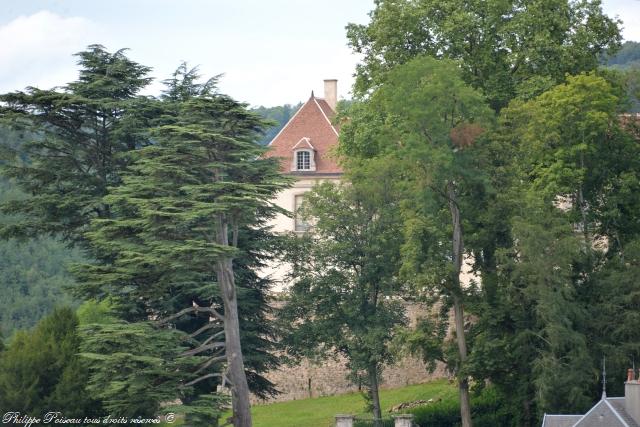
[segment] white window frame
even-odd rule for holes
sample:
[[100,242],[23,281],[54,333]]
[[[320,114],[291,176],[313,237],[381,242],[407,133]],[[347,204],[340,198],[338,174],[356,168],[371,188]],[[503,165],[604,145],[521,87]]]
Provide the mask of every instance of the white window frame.
[[[293,154],[292,165],[292,171],[300,171],[304,172],[309,171],[316,171],[315,155],[314,150],[308,149],[297,149],[299,150],[294,150]],[[308,168],[299,168],[299,160],[298,162],[299,157],[304,155],[301,153],[306,153],[308,156]]]
[[310,230],[311,224],[300,217],[298,210],[304,202],[304,192],[299,194],[295,194],[293,200],[294,224],[294,231],[298,233],[304,233]]

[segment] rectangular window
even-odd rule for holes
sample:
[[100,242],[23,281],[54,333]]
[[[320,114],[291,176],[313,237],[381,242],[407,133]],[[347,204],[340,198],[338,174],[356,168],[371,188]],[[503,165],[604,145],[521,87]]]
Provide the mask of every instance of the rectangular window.
[[296,195],[295,198],[295,210],[294,214],[295,224],[295,232],[304,232],[308,231],[310,227],[309,223],[302,218],[298,211],[302,205],[304,196],[302,195]]
[[298,151],[297,154],[297,170],[310,170],[310,153],[307,151]]

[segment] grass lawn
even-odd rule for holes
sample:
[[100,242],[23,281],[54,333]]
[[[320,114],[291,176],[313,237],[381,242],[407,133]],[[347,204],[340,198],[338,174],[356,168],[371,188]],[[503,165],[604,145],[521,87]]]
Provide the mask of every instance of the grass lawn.
[[[343,395],[322,397],[253,406],[252,410],[253,416],[253,423],[255,427],[329,427],[334,425],[334,415],[339,414],[362,414],[365,403],[363,397],[358,392]],[[384,415],[392,407],[400,403],[418,400],[427,400],[431,398],[455,399],[457,395],[457,388],[446,380],[438,380],[427,383],[394,389],[380,390],[381,404]]]

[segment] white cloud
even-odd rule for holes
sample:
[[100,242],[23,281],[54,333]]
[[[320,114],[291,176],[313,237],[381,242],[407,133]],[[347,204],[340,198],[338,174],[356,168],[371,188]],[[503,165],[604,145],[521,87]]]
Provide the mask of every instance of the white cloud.
[[98,39],[99,28],[91,21],[82,17],[65,17],[44,10],[28,16],[21,16],[0,27],[0,87],[0,92],[20,90],[27,86],[34,86],[45,88],[64,84],[74,79],[76,75],[76,59],[73,55]]
[[622,33],[624,40],[636,41],[640,41],[640,0],[603,0],[603,9],[611,17],[617,17],[623,21],[622,25],[623,29]]

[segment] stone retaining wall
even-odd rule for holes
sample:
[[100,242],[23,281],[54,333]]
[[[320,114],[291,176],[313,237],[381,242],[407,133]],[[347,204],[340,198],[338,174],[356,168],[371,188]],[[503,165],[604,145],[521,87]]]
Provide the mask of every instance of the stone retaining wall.
[[[314,397],[335,395],[358,391],[358,386],[351,383],[346,377],[348,373],[344,358],[339,358],[335,360],[328,360],[317,363],[305,359],[297,366],[283,366],[279,369],[268,373],[264,376],[277,385],[275,386],[282,393],[268,402],[294,400]],[[422,361],[414,357],[404,357],[391,366],[386,366],[383,372],[381,388],[392,388],[425,382],[433,379],[447,377],[444,366],[438,365],[434,373],[429,373]],[[407,316],[413,326],[417,319],[426,315],[425,307],[415,303],[406,303]],[[254,403],[264,403],[264,401],[254,398]]]

